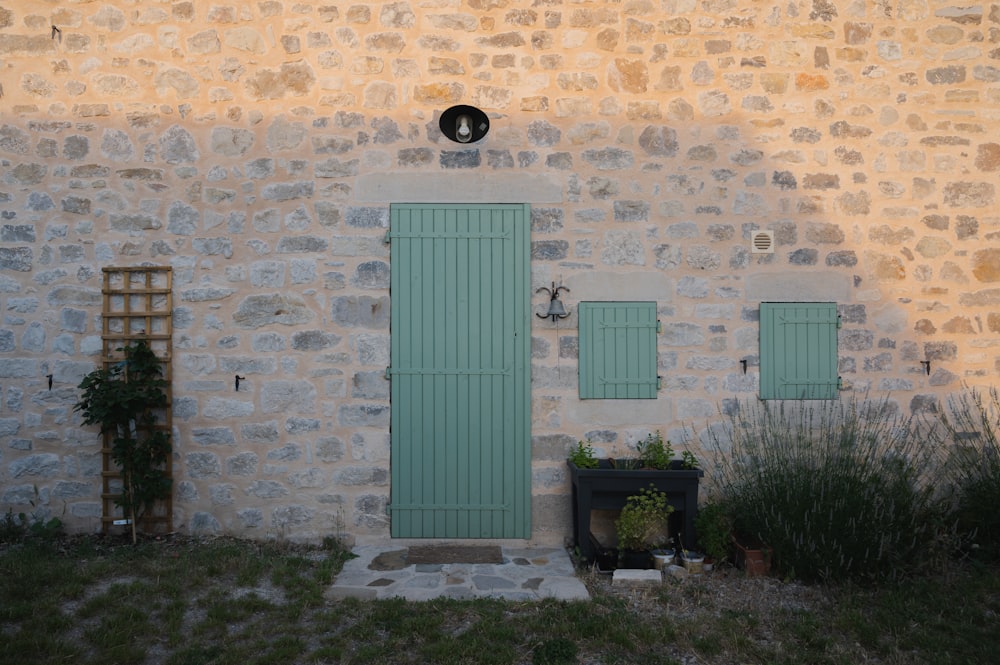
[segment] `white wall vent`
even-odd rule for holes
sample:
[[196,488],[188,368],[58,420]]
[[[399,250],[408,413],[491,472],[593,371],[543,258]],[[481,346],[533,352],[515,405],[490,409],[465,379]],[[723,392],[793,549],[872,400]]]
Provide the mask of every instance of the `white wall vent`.
[[774,253],[774,232],[770,230],[759,230],[753,232],[752,239],[752,253],[766,254],[770,254]]

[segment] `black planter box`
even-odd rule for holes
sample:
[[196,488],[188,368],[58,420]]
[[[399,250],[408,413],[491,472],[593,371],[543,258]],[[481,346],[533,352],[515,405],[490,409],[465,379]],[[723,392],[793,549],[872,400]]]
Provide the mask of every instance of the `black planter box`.
[[566,460],[571,472],[573,512],[573,534],[582,559],[592,561],[595,553],[590,536],[591,510],[619,510],[625,506],[627,498],[652,485],[667,495],[668,503],[674,508],[680,532],[681,544],[691,546],[698,541],[693,524],[697,513],[699,480],[704,475],[701,469],[683,469],[680,462],[675,462],[674,468],[665,470],[627,469],[613,468],[609,460],[600,458],[598,469],[579,469],[572,461]]

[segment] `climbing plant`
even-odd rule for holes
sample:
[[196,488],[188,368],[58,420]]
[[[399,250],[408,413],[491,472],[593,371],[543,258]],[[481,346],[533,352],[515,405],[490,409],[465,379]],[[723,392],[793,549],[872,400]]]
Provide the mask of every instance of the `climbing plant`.
[[122,347],[123,360],[95,370],[84,377],[79,386],[83,394],[74,409],[82,413],[84,425],[98,425],[102,434],[109,438],[110,456],[120,473],[122,484],[121,494],[115,502],[121,508],[131,527],[132,541],[136,543],[136,523],[156,502],[169,496],[172,482],[164,466],[171,452],[169,433],[156,427],[157,411],[168,407],[167,382],[163,377],[162,363],[144,340]]

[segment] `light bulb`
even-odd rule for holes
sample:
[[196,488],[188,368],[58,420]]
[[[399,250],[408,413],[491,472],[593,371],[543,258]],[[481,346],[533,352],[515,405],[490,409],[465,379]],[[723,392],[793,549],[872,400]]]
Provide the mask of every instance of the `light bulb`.
[[471,120],[469,116],[463,115],[457,119],[456,125],[456,137],[459,142],[469,142],[472,138],[472,130],[470,124]]

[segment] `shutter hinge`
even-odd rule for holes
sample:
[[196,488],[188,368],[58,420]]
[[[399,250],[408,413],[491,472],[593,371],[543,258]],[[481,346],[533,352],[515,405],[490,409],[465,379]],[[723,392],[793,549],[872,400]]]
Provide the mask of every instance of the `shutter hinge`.
[[837,318],[836,325],[837,329],[843,328],[842,327],[842,315],[838,313]]
[[388,366],[385,369],[384,378],[387,380],[391,380],[391,378],[392,368]]
[[844,389],[842,376],[838,376],[837,379],[837,390],[839,391]]
[[661,390],[662,388],[662,377],[658,375],[657,378],[656,383],[656,387],[657,391]]
[[659,320],[657,320],[656,332],[660,335],[663,331],[662,322]]
[[387,230],[383,238],[383,242],[387,244],[389,244],[391,240],[391,230]]

